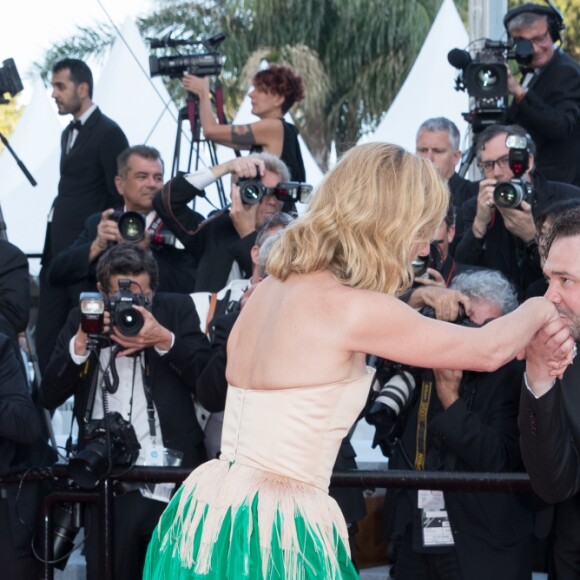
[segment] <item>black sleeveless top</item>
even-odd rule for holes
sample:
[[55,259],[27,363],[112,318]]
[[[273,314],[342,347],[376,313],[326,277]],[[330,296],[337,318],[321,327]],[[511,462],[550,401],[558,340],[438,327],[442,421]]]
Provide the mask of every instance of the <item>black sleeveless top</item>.
[[[305,169],[298,139],[298,130],[296,126],[287,122],[283,119],[280,119],[283,125],[284,132],[282,152],[280,158],[289,167],[291,180],[305,183],[306,179]],[[263,152],[263,146],[257,145],[250,148],[250,153],[259,152]]]

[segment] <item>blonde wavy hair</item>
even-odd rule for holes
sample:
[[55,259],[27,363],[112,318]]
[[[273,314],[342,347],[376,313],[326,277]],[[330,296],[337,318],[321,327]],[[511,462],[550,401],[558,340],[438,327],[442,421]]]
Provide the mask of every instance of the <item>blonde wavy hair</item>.
[[303,274],[329,270],[338,282],[347,286],[398,295],[412,284],[412,263],[419,245],[427,242],[442,222],[449,206],[449,190],[430,161],[416,156],[395,145],[380,143],[371,143],[357,146],[348,151],[325,177],[317,190],[307,211],[287,227],[270,254],[267,267],[268,273],[282,280],[294,273]]

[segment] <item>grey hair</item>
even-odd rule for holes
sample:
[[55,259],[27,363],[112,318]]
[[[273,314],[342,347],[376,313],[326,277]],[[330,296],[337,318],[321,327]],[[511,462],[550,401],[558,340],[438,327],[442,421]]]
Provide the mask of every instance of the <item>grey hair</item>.
[[494,304],[500,307],[502,314],[506,314],[517,308],[518,304],[517,292],[514,286],[509,282],[505,276],[498,271],[486,269],[471,271],[460,274],[453,279],[450,288],[461,292],[470,298],[483,301]]
[[275,233],[267,237],[262,243],[260,249],[258,258],[259,274],[260,278],[265,278],[267,275],[266,267],[268,258],[271,251],[275,243],[276,243],[283,233],[283,230],[280,230]]
[[251,157],[263,160],[265,165],[266,170],[270,171],[278,175],[280,182],[290,182],[290,172],[286,164],[278,157],[272,154],[264,152],[250,154]]
[[548,16],[545,14],[540,14],[532,12],[524,12],[509,20],[507,27],[508,31],[510,34],[515,30],[519,30],[531,27],[540,21],[545,22],[548,26]]
[[422,123],[417,132],[417,139],[420,134],[426,131],[433,132],[446,132],[449,136],[449,140],[454,152],[459,150],[460,144],[460,134],[456,125],[450,120],[444,117],[437,117],[433,118],[430,118]]
[[261,247],[263,243],[269,236],[272,230],[278,228],[283,229],[294,220],[293,216],[285,212],[280,212],[267,219],[258,231],[255,242],[255,245]]

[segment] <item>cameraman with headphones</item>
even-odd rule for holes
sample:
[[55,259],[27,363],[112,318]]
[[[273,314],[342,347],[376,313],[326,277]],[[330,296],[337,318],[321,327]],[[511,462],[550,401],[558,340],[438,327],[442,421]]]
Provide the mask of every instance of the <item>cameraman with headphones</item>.
[[533,57],[529,68],[522,69],[522,77],[518,80],[508,72],[508,91],[513,97],[512,104],[508,107],[507,122],[523,126],[529,133],[537,146],[537,166],[548,179],[580,186],[580,167],[578,163],[580,156],[580,65],[555,44],[562,41],[561,32],[565,27],[562,15],[549,1],[550,7],[527,3],[511,10],[504,16],[504,25],[511,38],[529,40],[533,48]]
[[[209,342],[199,328],[199,319],[190,296],[173,293],[155,293],[158,283],[158,268],[152,253],[137,244],[115,244],[100,257],[97,267],[97,279],[100,293],[81,293],[81,302],[92,300],[106,308],[99,311],[75,308],[70,313],[66,325],[60,333],[52,356],[43,376],[40,392],[41,403],[48,409],[54,409],[74,395],[74,413],[79,426],[79,451],[70,459],[69,474],[78,485],[90,489],[110,474],[127,471],[133,464],[153,466],[176,465],[193,468],[206,460],[203,431],[197,421],[192,396],[195,392],[197,378],[209,358]],[[124,483],[115,488],[114,507],[114,577],[125,580],[140,580],[147,546],[155,526],[173,491],[173,484],[155,485]],[[97,506],[90,503],[85,510],[86,555],[88,580],[99,579],[99,518]]]

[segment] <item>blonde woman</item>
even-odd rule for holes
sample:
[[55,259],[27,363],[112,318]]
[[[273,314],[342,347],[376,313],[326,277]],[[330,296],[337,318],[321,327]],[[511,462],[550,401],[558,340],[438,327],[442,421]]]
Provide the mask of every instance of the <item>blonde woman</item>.
[[[324,179],[308,211],[287,228],[273,249],[268,264],[269,277],[260,284],[246,304],[229,338],[227,374],[229,386],[224,423],[221,458],[202,465],[186,480],[163,515],[149,547],[144,578],[341,579],[358,578],[349,556],[346,527],[337,505],[327,495],[330,473],[340,444],[365,403],[371,378],[364,363],[367,353],[413,365],[457,369],[493,370],[517,355],[540,327],[559,318],[553,305],[543,298],[532,299],[510,314],[475,330],[422,317],[395,297],[411,284],[411,263],[441,223],[448,206],[448,190],[429,161],[420,159],[394,145],[368,144],[351,149]],[[553,354],[553,373],[561,373],[569,357],[568,346]]]

